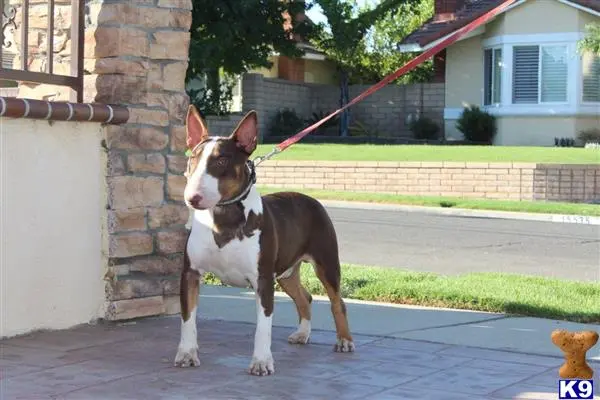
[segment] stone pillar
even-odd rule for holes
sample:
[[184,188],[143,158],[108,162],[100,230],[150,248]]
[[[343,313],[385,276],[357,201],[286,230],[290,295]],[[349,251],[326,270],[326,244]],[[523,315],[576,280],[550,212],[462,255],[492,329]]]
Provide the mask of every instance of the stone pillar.
[[185,179],[182,174],[186,164],[185,153],[185,118],[189,101],[184,89],[189,47],[192,3],[188,0],[113,0],[105,2],[89,2],[89,25],[85,33],[85,68],[88,73],[85,82],[85,101],[126,105],[130,111],[130,119],[125,125],[105,127],[105,145],[108,155],[107,177],[107,229],[106,318],[112,320],[179,312],[179,272],[183,263],[183,249],[188,234],[185,226],[189,213],[182,201]]

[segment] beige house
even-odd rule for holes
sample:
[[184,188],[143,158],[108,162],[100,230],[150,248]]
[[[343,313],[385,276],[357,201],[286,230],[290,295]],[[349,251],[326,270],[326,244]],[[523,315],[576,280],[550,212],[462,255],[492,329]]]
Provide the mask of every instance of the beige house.
[[[273,64],[271,68],[261,68],[249,71],[251,73],[257,73],[261,74],[266,78],[275,78],[304,83],[337,84],[337,74],[336,65],[326,58],[325,54],[317,49],[307,40],[300,35],[294,33],[293,37],[296,42],[296,46],[305,52],[302,57],[293,59],[288,57],[282,56],[274,51],[268,60]],[[315,25],[307,15],[302,11],[295,15],[296,22],[304,21],[310,25]],[[291,29],[293,22],[289,14],[284,11],[284,30]]]
[[[600,127],[600,57],[577,52],[577,42],[584,37],[585,25],[600,22],[600,0],[519,0],[490,22],[480,26],[465,37],[447,48],[437,57],[445,61],[435,63],[439,73],[445,76],[445,107],[444,111],[445,131],[447,139],[461,139],[463,134],[456,129],[455,123],[465,104],[479,105],[498,117],[498,133],[495,143],[501,145],[529,145],[554,146],[554,137],[574,138],[580,131]],[[400,45],[401,52],[423,51],[435,45],[458,29],[507,0],[435,0],[435,16],[407,38]]]
[[293,59],[274,53],[268,60],[273,63],[271,69],[261,68],[249,71],[251,73],[259,73],[268,78],[276,78],[299,82],[338,85],[338,77],[335,63],[327,59],[324,54],[306,42],[302,42],[297,45],[304,50],[305,54],[300,58]]

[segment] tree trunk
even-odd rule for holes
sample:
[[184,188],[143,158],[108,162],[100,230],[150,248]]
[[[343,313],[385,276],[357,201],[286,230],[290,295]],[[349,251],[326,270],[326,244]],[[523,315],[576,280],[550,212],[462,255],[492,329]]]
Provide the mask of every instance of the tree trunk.
[[211,108],[210,113],[219,115],[221,96],[221,90],[219,73],[219,69],[209,69],[206,73],[206,86],[210,91],[208,102],[211,106],[209,107]]
[[[348,72],[342,68],[340,71],[340,107],[345,106],[349,101]],[[339,125],[340,132],[340,136],[345,137],[349,136],[349,122],[350,114],[348,108],[341,113],[340,118],[340,127]]]

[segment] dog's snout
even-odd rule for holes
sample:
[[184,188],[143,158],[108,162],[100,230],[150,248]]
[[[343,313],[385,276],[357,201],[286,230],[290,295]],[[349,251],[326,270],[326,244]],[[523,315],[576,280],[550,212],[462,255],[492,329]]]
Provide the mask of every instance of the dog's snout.
[[198,207],[200,204],[202,200],[202,196],[198,195],[200,194],[195,194],[189,201],[190,205],[193,207]]

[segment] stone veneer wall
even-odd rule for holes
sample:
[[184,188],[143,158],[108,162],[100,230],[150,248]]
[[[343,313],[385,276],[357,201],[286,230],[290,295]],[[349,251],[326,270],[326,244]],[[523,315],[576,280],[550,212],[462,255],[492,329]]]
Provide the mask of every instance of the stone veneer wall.
[[339,162],[317,161],[286,161],[266,161],[257,169],[258,185],[286,188],[301,188],[388,193],[408,195],[517,200],[542,200],[576,202],[596,200],[600,199],[600,165],[537,164],[533,163],[475,163],[453,162]]
[[106,181],[108,193],[107,227],[106,319],[119,319],[179,312],[179,272],[183,263],[183,250],[187,235],[185,226],[189,213],[182,201],[185,179],[182,175],[185,165],[185,118],[189,101],[184,89],[184,80],[187,67],[192,0],[112,0],[108,2],[92,2],[88,4],[91,24],[85,31],[85,64],[87,69],[85,100],[125,105],[130,109],[130,119],[125,125],[105,127],[105,146],[108,153],[108,161]]

